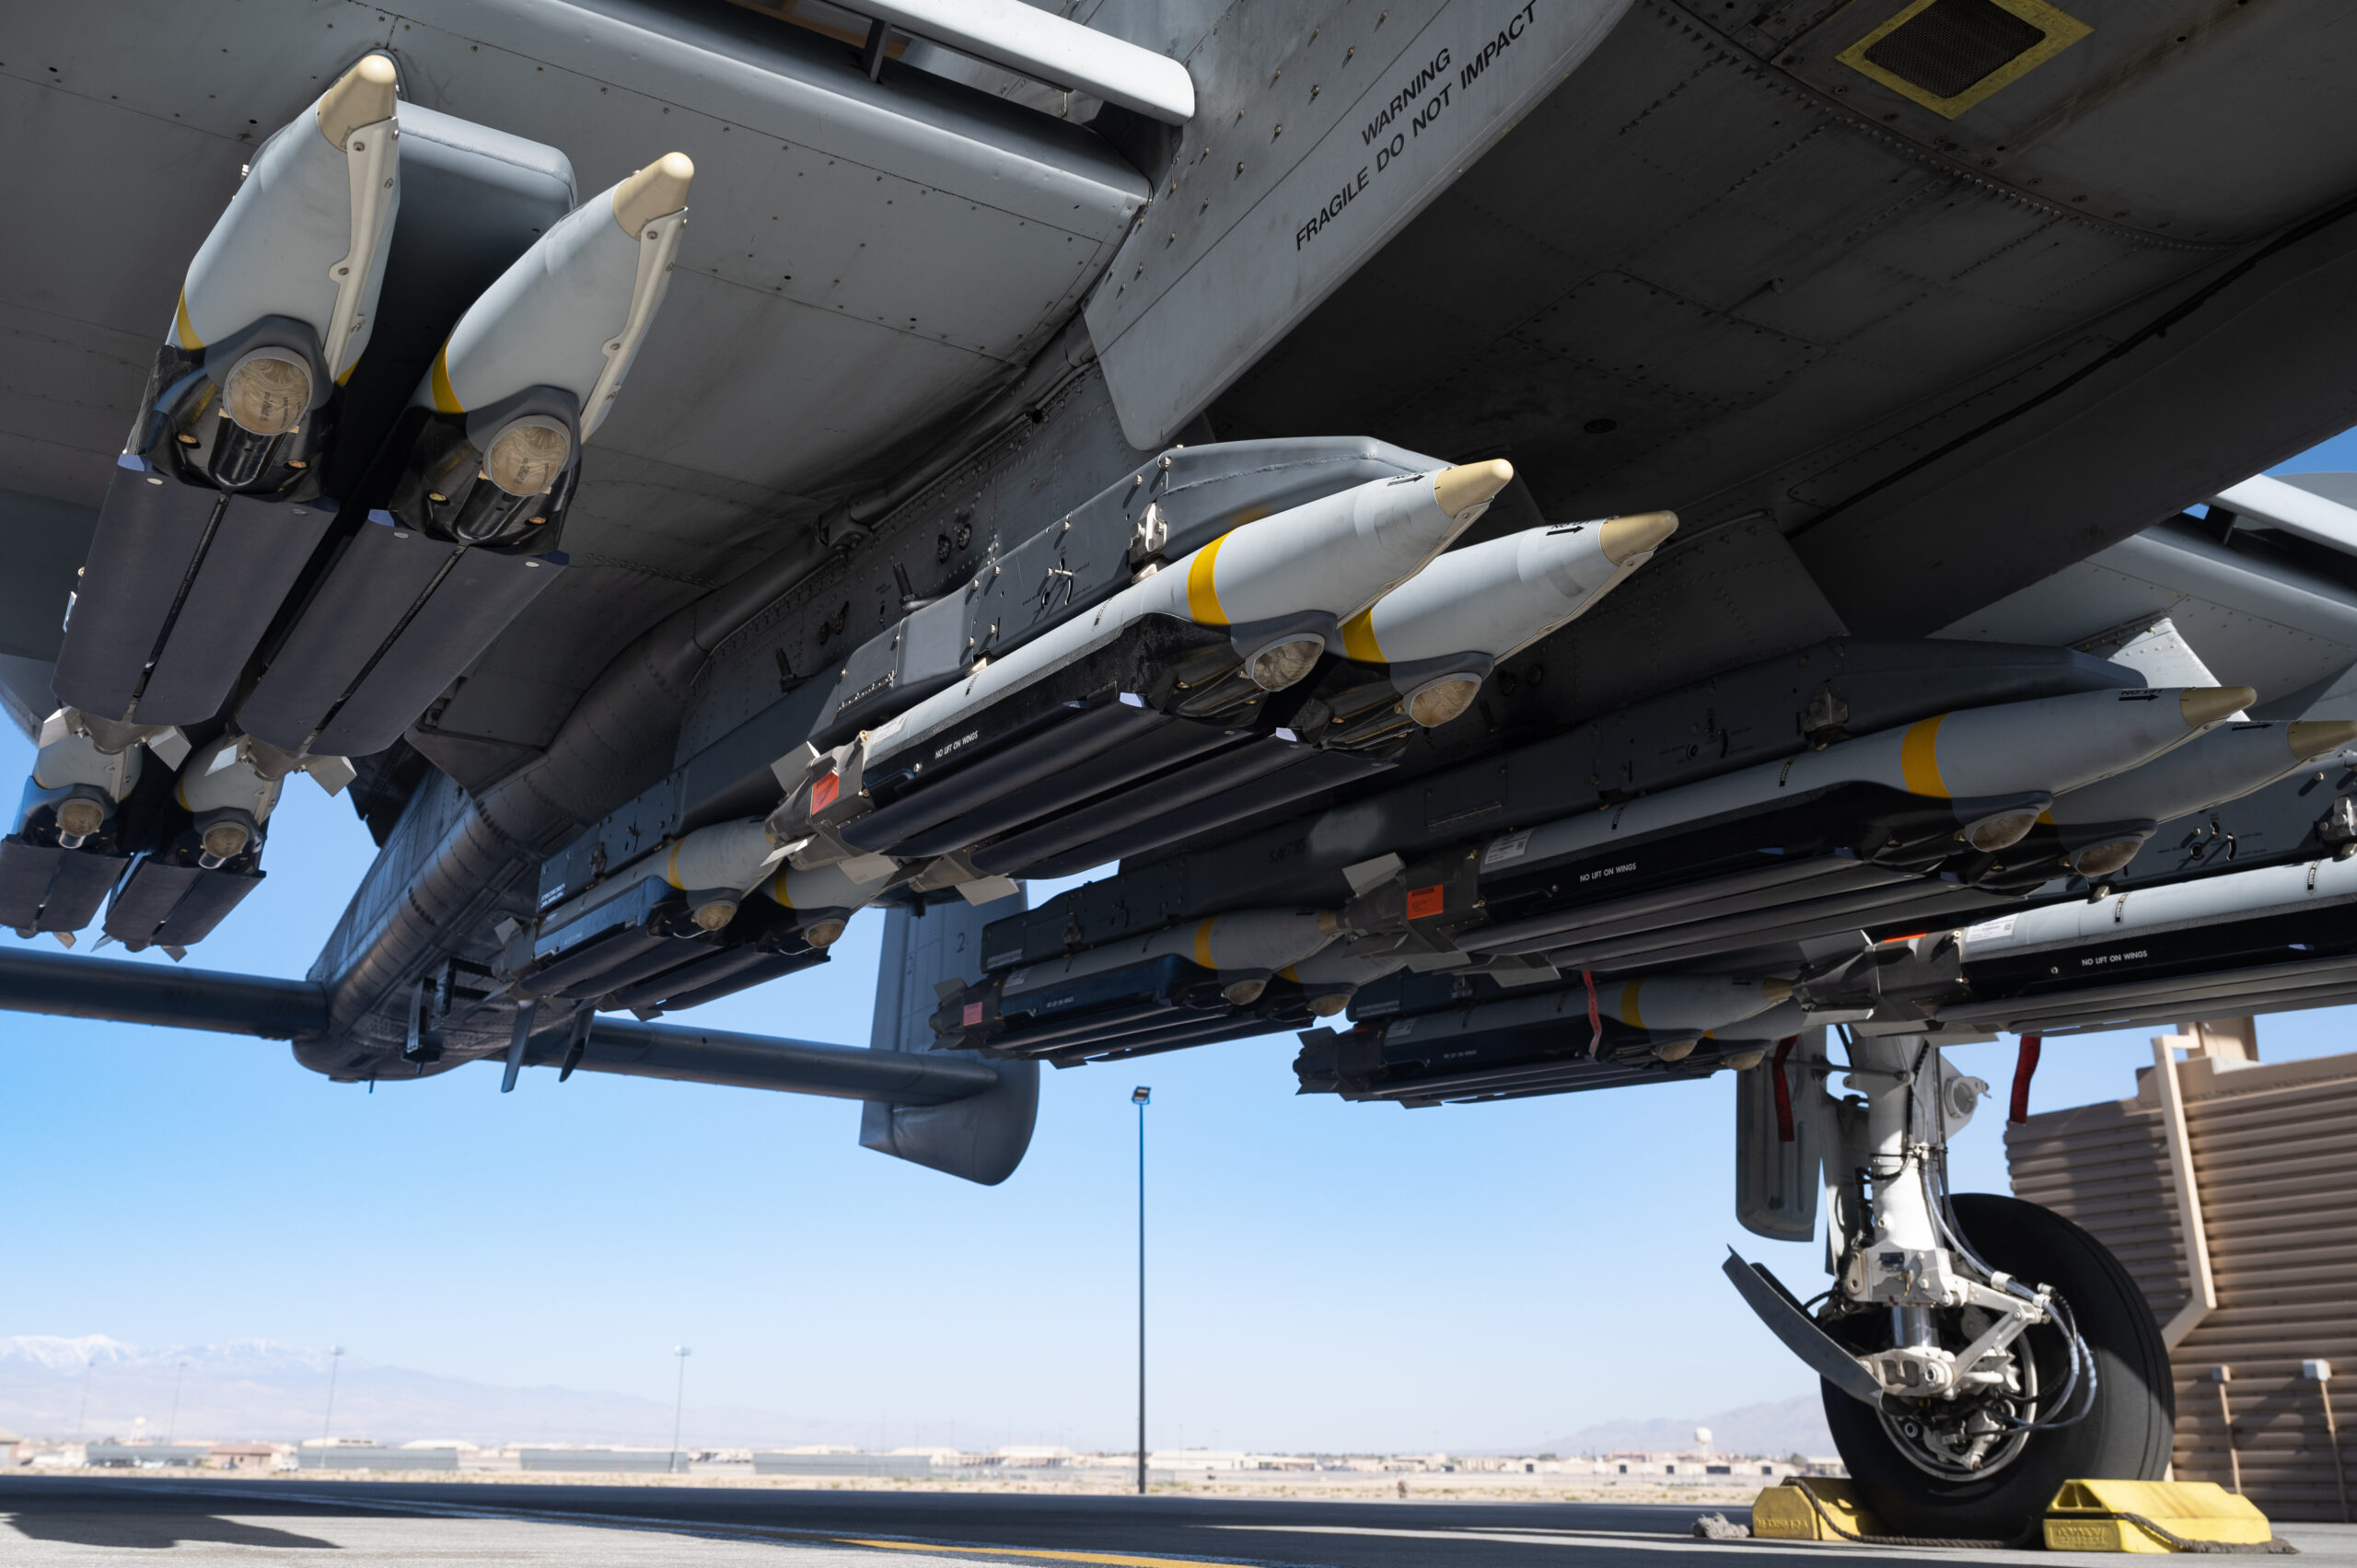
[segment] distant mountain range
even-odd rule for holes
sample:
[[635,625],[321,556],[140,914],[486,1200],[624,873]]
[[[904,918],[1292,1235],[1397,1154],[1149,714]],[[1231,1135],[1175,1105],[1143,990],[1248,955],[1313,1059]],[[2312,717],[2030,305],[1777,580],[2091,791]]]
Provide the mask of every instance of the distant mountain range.
[[[157,1438],[290,1441],[319,1436],[328,1419],[330,1353],[255,1339],[148,1352],[102,1336],[0,1336],[0,1426],[26,1435],[60,1438],[144,1435]],[[488,1446],[517,1442],[668,1446],[674,1412],[668,1401],[557,1388],[503,1388],[345,1357],[336,1372],[332,1434],[390,1442],[456,1437]],[[687,1407],[682,1441],[704,1448],[853,1442],[864,1429],[734,1407],[695,1405]]]
[[1590,1425],[1541,1445],[1538,1451],[1566,1454],[1633,1450],[1680,1451],[1696,1446],[1696,1428],[1706,1427],[1712,1432],[1712,1448],[1722,1453],[1783,1457],[1796,1453],[1815,1457],[1830,1456],[1835,1452],[1818,1394],[1812,1393],[1777,1401],[1750,1404],[1693,1420],[1657,1419],[1612,1421]]
[[[34,1437],[294,1441],[319,1436],[327,1423],[331,1353],[258,1339],[147,1351],[102,1336],[28,1336],[0,1337],[0,1428]],[[514,1443],[668,1446],[673,1413],[669,1402],[617,1393],[545,1387],[508,1388],[346,1357],[335,1370],[333,1434],[393,1444],[420,1439],[459,1439],[490,1447]],[[1697,1419],[1624,1420],[1597,1423],[1519,1451],[1568,1454],[1631,1449],[1681,1450],[1693,1446],[1696,1425],[1709,1426],[1720,1452],[1772,1455],[1833,1452],[1816,1395],[1777,1402],[1754,1404]],[[728,1406],[691,1405],[684,1415],[682,1442],[696,1447],[777,1447],[822,1443],[873,1444],[874,1427]]]

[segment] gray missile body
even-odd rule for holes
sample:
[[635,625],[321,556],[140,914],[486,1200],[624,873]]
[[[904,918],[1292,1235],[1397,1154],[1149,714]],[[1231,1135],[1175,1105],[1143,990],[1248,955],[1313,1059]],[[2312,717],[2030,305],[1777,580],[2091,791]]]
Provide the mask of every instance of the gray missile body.
[[383,54],[364,58],[255,152],[245,180],[192,261],[134,425],[110,484],[60,652],[53,689],[66,705],[116,723],[181,726],[214,718],[254,652],[274,610],[333,523],[338,506],[321,494],[343,408],[342,384],[372,334],[400,189],[394,66]]
[[[1282,801],[1383,765],[1320,754],[1300,736],[1253,717],[1260,698],[1296,683],[1314,668],[1341,622],[1421,567],[1480,515],[1512,471],[1500,462],[1377,480],[1328,494],[1239,526],[997,656],[977,660],[963,677],[822,753],[814,745],[795,765],[798,781],[770,823],[780,839],[818,834],[822,844],[799,855],[801,865],[867,852],[911,859],[971,854],[941,875],[975,883],[1132,853],[1144,823],[1178,833],[1204,817],[1265,808],[1264,791]],[[1035,804],[1051,809],[1127,785],[1131,797],[1020,833],[1007,833]],[[1105,692],[1098,682],[1144,666],[1152,693]],[[1043,803],[1039,796],[1074,779],[1086,782]],[[1098,835],[1130,833],[1120,849]],[[961,834],[961,818],[982,824]]]
[[2247,1012],[2317,1006],[2346,1002],[2357,993],[2357,859],[2327,853],[2313,860],[2206,876],[2027,910],[1981,923],[1955,934],[1962,985],[1943,988],[1929,1004],[1943,1028],[2061,1033]]
[[1400,952],[1362,956],[1352,953],[1347,944],[1336,943],[1279,970],[1279,976],[1301,987],[1312,1016],[1327,1016],[1341,1011],[1360,988],[1397,972],[1408,963],[1408,954]]
[[2251,793],[2357,742],[2357,724],[2346,721],[2237,721],[2223,726],[2136,769],[2060,796],[2039,819],[2055,827],[2071,868],[2085,877],[2105,877],[2124,867],[2161,823],[2207,811]]
[[2142,766],[2082,788],[2060,794],[2046,817],[2056,824],[2073,825],[2140,818],[2165,821],[2232,801],[2313,762],[2357,745],[2357,721],[2247,721],[2229,723]]
[[671,842],[661,854],[662,874],[668,885],[686,893],[699,926],[708,931],[720,931],[733,920],[744,898],[774,872],[792,846],[779,844],[759,819],[712,824]]
[[691,164],[672,153],[584,203],[533,243],[459,319],[387,442],[387,501],[355,529],[237,716],[243,729],[290,753],[371,754],[390,744],[552,582],[568,560],[557,548],[585,438],[610,410],[659,305],[682,228]]
[[770,900],[782,909],[792,912],[807,941],[822,949],[840,938],[851,914],[872,904],[892,883],[899,871],[898,863],[884,855],[865,855],[807,867],[787,865],[777,871],[763,886]]
[[1495,663],[1574,620],[1644,563],[1678,525],[1674,513],[1657,513],[1538,528],[1445,553],[1339,628],[1339,652],[1356,664],[1381,666],[1411,722],[1429,728],[1462,714]]
[[179,770],[172,798],[185,815],[184,824],[144,851],[107,908],[105,933],[134,952],[153,944],[176,954],[203,939],[265,877],[260,865],[271,819],[290,775],[306,772],[332,796],[355,776],[348,761],[337,757],[296,758],[231,729],[188,755]]
[[[1789,799],[1837,802],[1844,790],[1866,789],[1921,802],[1954,824],[1927,853],[1933,865],[1953,850],[1970,847],[1977,830],[1995,847],[2019,841],[2059,786],[2070,787],[2133,767],[2191,739],[2250,700],[2240,689],[2159,691],[2112,689],[1955,712],[1634,801],[1492,839],[1479,854],[1479,884],[1504,877],[1514,912],[1545,909],[1514,889],[1548,881],[1548,867],[1619,853],[1622,843],[1655,842],[1745,819],[1744,813],[1779,809]],[[1676,1061],[1713,1034],[1776,1005],[1790,990],[1782,981],[1736,983],[1679,974],[1599,984],[1598,1018],[1643,1035]],[[1607,958],[1615,947],[1612,924],[1556,935],[1560,924],[1535,914],[1497,930],[1457,929],[1454,941],[1471,950],[1541,953],[1557,966],[1585,967]],[[1938,897],[1947,884],[1923,884],[1915,869],[1878,869],[1851,859],[1836,894],[1804,906],[1829,929],[1870,923],[1872,907]],[[1475,902],[1469,888],[1451,896],[1444,856],[1399,874],[1400,915],[1448,921],[1448,910]],[[1560,992],[1480,1004],[1481,1023],[1448,1027],[1493,1031],[1523,1028],[1517,1010],[1566,1007]],[[1372,932],[1383,920],[1376,889],[1344,912],[1353,929]],[[1813,870],[1809,863],[1778,861],[1773,871],[1789,881]]]
[[[141,730],[93,721],[69,707],[52,714],[37,737],[38,749],[27,793],[29,806],[37,799],[51,812],[60,844],[77,849],[84,840],[101,832],[116,809],[137,786],[146,752]],[[26,827],[20,812],[19,832]]]
[[[236,195],[192,261],[167,342],[191,353],[232,338],[266,317],[288,318],[309,328],[329,382],[344,377],[372,334],[399,197],[396,71],[389,57],[371,53],[331,84],[305,114],[270,137],[255,153]],[[257,406],[269,402],[273,388],[258,384],[252,395]]]
[[940,739],[981,709],[1079,658],[1151,616],[1226,632],[1254,685],[1277,690],[1301,679],[1344,621],[1422,567],[1485,511],[1490,500],[1513,476],[1507,464],[1492,462],[1361,485],[1244,525],[1120,593],[1092,613],[1073,618],[869,733],[868,769]]
[[1567,819],[1493,840],[1484,854],[1484,870],[1517,862],[1531,867],[1851,784],[1876,785],[1954,808],[1964,842],[1980,851],[2001,849],[2026,834],[2055,795],[2125,772],[2192,739],[2253,699],[2247,687],[2092,692],[1955,712],[1630,802],[1612,810]]
[[387,55],[366,55],[255,152],[236,194],[191,261],[150,388],[150,410],[127,447],[184,482],[299,500],[318,494],[336,417],[337,393],[373,334],[400,194],[396,71]]
[[1653,1030],[1718,1030],[1761,1014],[1790,997],[1793,987],[1784,981],[1679,974],[1629,977],[1596,983],[1599,1011],[1634,1028]]
[[683,232],[694,166],[675,151],[577,207],[524,252],[461,316],[418,387],[394,439],[407,449],[387,505],[396,519],[439,538],[472,544],[555,547],[582,443],[608,418],[663,299]]
[[1179,957],[1220,977],[1225,989],[1234,992],[1249,986],[1251,994],[1230,994],[1229,1001],[1243,1003],[1255,999],[1271,975],[1318,954],[1331,944],[1338,929],[1332,914],[1310,911],[1248,911],[1219,915],[1130,941],[1090,948],[1062,959],[1025,966],[1010,972],[1003,982],[1002,994],[1011,1000],[1060,987],[1080,979],[1145,965],[1167,957]]
[[2357,738],[2357,725],[2338,721],[2251,721],[2239,717],[2135,769],[2061,796],[2038,815],[2038,824],[2017,849],[2007,851],[2003,874],[1972,876],[1979,885],[2026,892],[2056,877],[2076,876],[2096,889],[2106,889],[2167,822],[2200,817],[2271,784]]
[[187,742],[176,728],[155,728],[114,723],[68,707],[51,714],[38,733],[36,760],[20,801],[15,830],[0,841],[0,923],[26,936],[46,930],[69,946],[129,866],[132,850],[118,809],[131,797],[145,770],[160,759],[168,766],[187,756]]
[[1960,958],[1966,966],[2037,955],[2091,939],[2132,939],[2246,920],[2327,910],[2357,902],[2357,858],[2325,857],[2312,862],[2223,874],[2160,887],[2134,889],[2095,901],[2081,899],[2025,912],[1964,929],[1959,935]]

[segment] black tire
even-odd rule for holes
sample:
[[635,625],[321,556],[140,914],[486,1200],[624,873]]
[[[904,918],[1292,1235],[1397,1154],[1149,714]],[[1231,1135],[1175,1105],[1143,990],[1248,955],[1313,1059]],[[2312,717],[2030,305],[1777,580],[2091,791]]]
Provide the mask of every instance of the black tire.
[[[1989,1264],[2035,1284],[2051,1285],[2068,1305],[2095,1359],[2098,1376],[2093,1408],[2082,1422],[2033,1434],[2013,1461],[1992,1474],[1959,1480],[1942,1479],[1911,1462],[1886,1431],[1880,1413],[1827,1384],[1822,1398],[1834,1442],[1864,1503],[1894,1535],[1990,1540],[2012,1540],[2030,1529],[2065,1481],[2079,1478],[2159,1480],[2170,1461],[2175,1413],[2171,1365],[2158,1326],[2142,1295],[2119,1262],[2093,1236],[2050,1210],[2009,1197],[1960,1193],[1952,1202],[1963,1236]],[[2049,1325],[2026,1333],[2044,1389],[2058,1389],[2069,1370],[2061,1332]]]

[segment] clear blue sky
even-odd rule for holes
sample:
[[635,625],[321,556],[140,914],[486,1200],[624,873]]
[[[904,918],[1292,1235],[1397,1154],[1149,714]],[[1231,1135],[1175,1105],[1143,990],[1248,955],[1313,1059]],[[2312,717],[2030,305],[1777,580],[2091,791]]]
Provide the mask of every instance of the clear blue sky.
[[[1700,1084],[1415,1112],[1294,1095],[1290,1036],[1048,1074],[1031,1156],[1004,1187],[983,1190],[858,1149],[855,1105],[756,1092],[534,1071],[506,1098],[491,1065],[369,1092],[306,1073],[279,1042],[0,1014],[0,1148],[7,1152],[6,1278],[0,1333],[106,1334],[149,1348],[256,1335],[493,1383],[618,1389],[668,1400],[675,1342],[692,1344],[689,1399],[881,1425],[893,1442],[1016,1440],[1125,1447],[1133,1394],[1134,1083],[1149,1083],[1155,1446],[1462,1448],[1530,1445],[1613,1416],[1689,1416],[1809,1391],[1814,1382],[1750,1319],[1717,1271],[1730,1243],[1810,1295],[1821,1281],[1817,1248],[1766,1244],[1731,1218],[1733,1085],[1725,1074]],[[274,821],[266,883],[190,962],[250,972],[302,974],[373,851],[349,807],[297,780]],[[714,1005],[701,1015],[726,1027],[864,1044],[879,920],[856,921],[832,965]],[[2143,1032],[2053,1041],[2038,1081],[2039,1109],[2127,1095],[2151,1052]],[[2261,1051],[2270,1058],[2351,1049],[2346,1008],[2264,1019]],[[1958,1139],[1956,1187],[2003,1191],[2000,1100]],[[2011,1040],[1954,1052],[1959,1066],[2005,1086]],[[2281,470],[2357,469],[2357,441],[2346,436]],[[0,739],[0,774],[21,774],[31,749],[12,733]]]

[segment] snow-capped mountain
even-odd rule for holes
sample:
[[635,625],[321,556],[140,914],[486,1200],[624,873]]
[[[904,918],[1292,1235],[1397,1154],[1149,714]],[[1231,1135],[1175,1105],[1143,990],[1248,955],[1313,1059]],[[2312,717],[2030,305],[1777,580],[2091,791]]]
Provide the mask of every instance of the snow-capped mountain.
[[[325,1347],[297,1347],[261,1339],[146,1349],[101,1336],[0,1335],[0,1426],[26,1435],[65,1439],[113,1437],[292,1441],[331,1434],[396,1443],[417,1438],[459,1438],[489,1446],[513,1442],[668,1446],[673,1414],[670,1401],[616,1393],[551,1388],[504,1388],[381,1365],[348,1353],[336,1370],[332,1428],[327,1410],[331,1355]],[[683,1440],[701,1446],[766,1446],[853,1440],[858,1434],[843,1423],[807,1421],[760,1410],[689,1406]]]
[[[31,1366],[79,1378],[91,1366],[117,1370],[187,1365],[190,1370],[216,1375],[254,1375],[301,1369],[325,1374],[331,1356],[324,1349],[305,1349],[259,1338],[236,1340],[214,1345],[173,1346],[150,1352],[99,1334],[81,1336],[23,1335],[0,1337],[0,1370]],[[347,1370],[367,1364],[347,1360]]]

